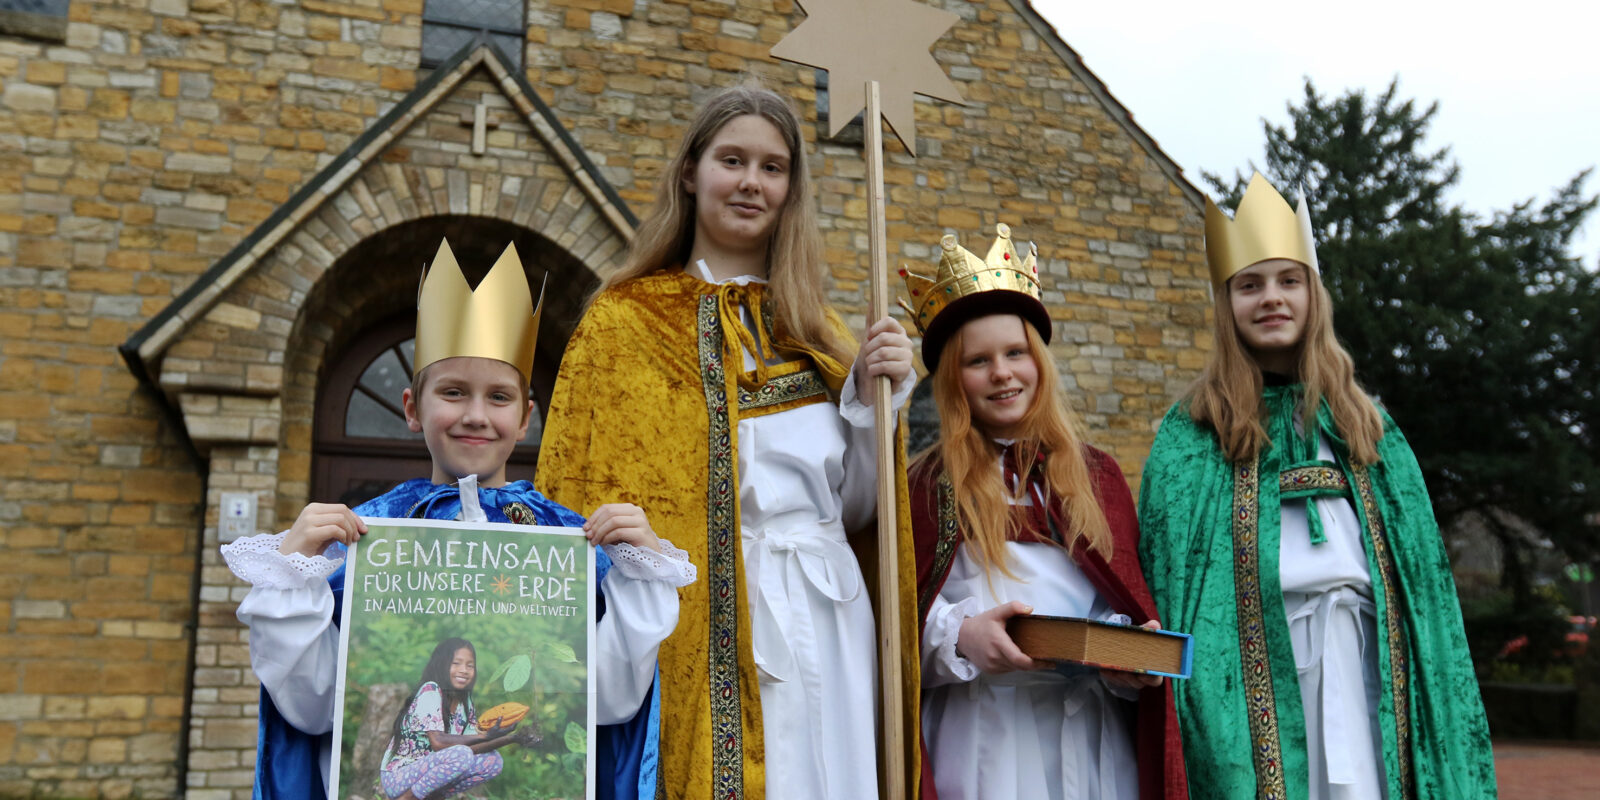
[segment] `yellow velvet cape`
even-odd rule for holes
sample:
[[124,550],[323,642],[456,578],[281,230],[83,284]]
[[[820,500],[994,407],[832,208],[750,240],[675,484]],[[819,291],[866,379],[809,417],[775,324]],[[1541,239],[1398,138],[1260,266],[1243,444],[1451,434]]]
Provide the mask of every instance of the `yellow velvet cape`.
[[[536,483],[548,497],[585,514],[608,502],[632,502],[644,508],[656,533],[688,552],[700,579],[680,591],[680,622],[660,651],[662,724],[659,796],[674,798],[763,799],[765,756],[759,686],[753,656],[739,531],[737,433],[742,408],[782,405],[799,390],[789,376],[775,377],[757,391],[740,388],[737,378],[743,364],[737,331],[723,331],[728,319],[738,326],[738,311],[726,288],[700,281],[674,268],[615,285],[595,299],[567,346],[547,414]],[[900,618],[905,774],[889,777],[916,797],[919,770],[917,738],[920,685],[914,549],[909,518],[902,433],[897,452],[899,596],[890,606]],[[880,620],[886,611],[877,590],[875,530],[852,538]],[[816,357],[813,381],[819,376],[834,403],[847,368]],[[764,286],[739,289],[747,304],[759,307]],[[779,343],[779,350],[791,358],[806,356]]]

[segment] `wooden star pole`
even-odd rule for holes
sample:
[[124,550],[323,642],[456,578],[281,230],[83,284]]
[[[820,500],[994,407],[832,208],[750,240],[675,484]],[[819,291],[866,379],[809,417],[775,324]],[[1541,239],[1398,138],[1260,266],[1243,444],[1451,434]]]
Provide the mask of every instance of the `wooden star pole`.
[[[906,800],[905,735],[902,710],[905,699],[903,690],[900,616],[895,605],[899,597],[899,541],[895,466],[896,436],[890,377],[882,375],[874,381],[875,429],[877,450],[879,595],[887,611],[877,615],[881,698],[880,717],[881,729],[880,797],[884,800]],[[886,210],[883,180],[880,87],[877,81],[865,82],[867,119],[864,153],[867,165],[870,267],[871,271],[869,320],[875,321],[888,316],[888,272],[886,246]]]
[[[826,70],[830,72],[830,136],[838,135],[859,108],[865,107],[863,155],[866,161],[870,266],[869,324],[889,315],[889,298],[882,123],[886,119],[911,156],[916,157],[913,92],[961,103],[961,97],[928,50],[955,22],[958,16],[907,0],[798,0],[808,18],[770,50],[774,57]],[[895,419],[890,378],[881,375],[872,386],[876,432],[878,493],[878,651],[880,694],[880,796],[886,800],[905,800],[907,794],[906,739],[902,716],[904,703],[900,615],[897,492],[895,469]],[[886,93],[890,104],[886,110],[881,101]]]

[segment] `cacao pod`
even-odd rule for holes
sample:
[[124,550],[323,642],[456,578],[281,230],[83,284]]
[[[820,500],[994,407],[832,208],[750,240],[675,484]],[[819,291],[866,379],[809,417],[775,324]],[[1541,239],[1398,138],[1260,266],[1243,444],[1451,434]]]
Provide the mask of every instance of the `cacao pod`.
[[529,710],[527,705],[514,702],[507,702],[495,706],[481,713],[478,718],[477,726],[479,730],[487,730],[498,724],[504,727],[509,727],[515,725],[525,717]]

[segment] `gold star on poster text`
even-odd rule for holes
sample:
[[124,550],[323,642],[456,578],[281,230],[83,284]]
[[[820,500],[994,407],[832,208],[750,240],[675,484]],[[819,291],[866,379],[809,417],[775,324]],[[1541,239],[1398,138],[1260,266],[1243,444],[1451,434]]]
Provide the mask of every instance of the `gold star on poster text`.
[[934,43],[959,20],[956,14],[908,0],[797,0],[807,17],[770,51],[773,57],[829,71],[830,137],[836,135],[866,104],[865,83],[871,79],[879,82],[883,116],[910,153],[915,154],[915,126],[913,93],[962,104],[962,97],[929,51]]

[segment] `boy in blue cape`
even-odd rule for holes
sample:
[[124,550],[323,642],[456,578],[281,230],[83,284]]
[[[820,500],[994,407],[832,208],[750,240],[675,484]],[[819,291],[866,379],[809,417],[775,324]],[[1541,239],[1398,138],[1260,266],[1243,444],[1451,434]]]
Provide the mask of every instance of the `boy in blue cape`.
[[[462,275],[447,244],[443,242],[419,294],[415,375],[402,398],[408,426],[423,435],[432,459],[432,477],[413,479],[354,509],[338,504],[310,503],[287,532],[249,537],[222,547],[229,569],[253,586],[236,613],[250,628],[251,665],[262,684],[254,798],[324,800],[329,794],[340,617],[346,547],[367,531],[361,517],[412,518],[583,527],[596,552],[599,619],[595,628],[596,786],[600,798],[650,798],[656,795],[659,725],[656,653],[678,621],[677,588],[695,581],[695,569],[684,552],[657,538],[641,508],[628,504],[604,504],[588,519],[542,496],[527,481],[506,482],[505,462],[527,432],[532,405],[528,392],[539,317],[514,247],[509,246],[474,292]],[[479,732],[471,702],[440,701],[441,686],[426,681],[409,700],[408,718],[429,702],[432,716],[456,721],[456,735],[416,734],[415,745],[384,764],[381,795],[392,800],[452,797],[500,772],[500,747],[530,745],[529,735],[498,724]],[[470,690],[475,662],[462,682]]]

